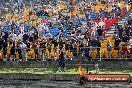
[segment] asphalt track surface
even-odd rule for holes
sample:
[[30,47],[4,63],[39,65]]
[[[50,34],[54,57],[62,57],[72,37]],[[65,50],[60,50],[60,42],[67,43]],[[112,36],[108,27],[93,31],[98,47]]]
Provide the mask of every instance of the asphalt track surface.
[[78,84],[80,83],[69,81],[58,81],[60,82],[56,81],[52,81],[38,80],[0,80],[0,88],[132,88],[132,84],[89,84],[87,83],[83,85]]

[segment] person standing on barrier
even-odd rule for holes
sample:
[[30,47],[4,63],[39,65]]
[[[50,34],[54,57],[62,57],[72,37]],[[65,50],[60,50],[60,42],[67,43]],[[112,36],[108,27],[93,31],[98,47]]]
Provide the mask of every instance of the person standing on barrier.
[[7,47],[8,45],[6,41],[4,39],[2,43],[3,51],[3,58],[7,58]]
[[10,42],[11,47],[10,52],[10,61],[14,60],[15,62],[15,50],[16,52],[15,47],[15,42],[13,41]]
[[117,50],[119,55],[119,47],[120,49],[119,45],[121,41],[121,39],[117,37],[115,37],[114,50]]
[[51,44],[52,46],[51,42],[51,38],[49,38],[48,43],[48,45],[49,57],[51,57]]
[[1,36],[0,38],[0,59],[2,59],[2,53],[3,43],[2,45],[3,41]]
[[42,61],[45,61],[46,60],[45,57],[46,45],[45,47],[46,43],[44,39],[43,39],[41,43],[40,42],[40,46],[42,51]]
[[57,44],[57,39],[55,37],[54,40],[53,39],[52,44],[54,44],[55,50],[55,58],[57,58],[56,55],[58,43]]
[[38,58],[38,49],[36,41],[33,45],[35,55],[35,59],[37,62]]
[[23,59],[22,58],[22,54],[21,45],[23,43],[19,42],[17,46],[17,51],[19,55],[19,60]]
[[64,72],[66,70],[66,66],[65,63],[66,63],[65,59],[65,55],[63,49],[62,49],[60,54],[59,57],[59,71],[62,71],[62,68]]
[[87,47],[89,48],[85,48],[85,55],[89,62],[90,60],[91,62],[91,59],[89,55],[89,50],[90,52],[89,46],[90,48],[89,43],[87,43],[86,46]]
[[101,43],[99,39],[96,40],[97,52],[98,58],[101,62],[101,58],[100,55],[101,57],[100,52]]
[[26,53],[27,46],[23,41],[20,45],[22,52],[22,56],[23,60],[26,60],[27,57],[25,57]]
[[132,35],[131,38],[129,40],[129,44],[131,57],[132,59]]
[[108,56],[106,57],[111,59],[111,51],[112,49],[111,44],[108,43],[107,46]]
[[101,26],[99,26],[97,32],[98,32],[99,40],[100,38],[103,34],[103,31]]
[[84,47],[83,49],[84,45],[83,42],[80,42],[79,47],[80,55],[82,56],[83,51],[84,53]]
[[123,29],[121,25],[118,25],[117,27],[119,39],[120,37],[122,40],[122,35]]

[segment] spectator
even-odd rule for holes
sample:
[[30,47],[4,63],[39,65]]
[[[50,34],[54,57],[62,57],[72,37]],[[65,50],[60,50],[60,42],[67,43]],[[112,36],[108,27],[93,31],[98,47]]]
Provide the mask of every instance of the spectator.
[[130,47],[130,51],[131,57],[132,59],[132,35],[129,41],[130,46],[129,44]]
[[123,27],[122,29],[121,25],[118,25],[117,28],[120,40],[121,38],[122,40]]
[[15,62],[15,54],[16,48],[15,50],[16,46],[15,48],[15,42],[13,41],[10,42],[11,47],[10,52],[11,52],[10,57],[11,62],[13,59]]
[[43,39],[41,43],[40,42],[40,46],[42,53],[42,61],[45,61],[46,60],[45,57],[46,45],[46,43],[44,39]]
[[29,36],[25,31],[23,37],[23,42],[26,43],[27,39],[28,41]]
[[3,46],[3,41],[1,37],[0,38],[0,52],[2,50]]
[[22,45],[21,40],[17,46],[16,52],[17,51],[19,55],[19,60],[22,60],[22,54],[21,45],[21,43]]
[[128,55],[130,52],[126,44],[125,43],[122,47],[121,53],[121,57],[122,59],[124,55],[127,59],[128,57]]
[[7,29],[4,30],[3,38],[5,41],[6,42],[7,42],[8,36],[9,35]]
[[112,49],[110,41],[109,42],[107,45],[108,57],[106,57],[111,59],[111,51]]
[[120,38],[116,37],[115,40],[114,46],[115,48],[113,49],[118,50],[118,54],[119,52],[119,45],[121,41]]
[[132,18],[129,17],[127,24],[128,22],[128,25],[132,25]]
[[103,32],[103,30],[99,27],[97,31],[100,38],[102,36]]
[[8,45],[6,41],[4,39],[2,43],[3,49],[3,57],[6,58],[7,58],[7,47]]
[[20,31],[18,34],[18,39],[19,41],[23,41],[23,35]]
[[100,61],[101,61],[100,52],[101,43],[100,40],[97,39],[96,41],[97,49],[97,54]]
[[14,33],[16,32],[14,31],[8,36],[10,36],[10,40],[15,41],[16,40],[16,36],[18,36]]
[[36,42],[33,44],[33,46],[35,54],[35,59],[37,62],[38,58],[38,53],[39,49],[38,51],[38,46]]
[[31,44],[30,43],[28,39],[25,44],[26,44],[27,48],[27,52],[30,51]]
[[131,28],[132,27],[128,26],[125,28],[125,32],[128,37],[129,37]]
[[132,35],[131,38],[130,37],[129,42],[130,46],[132,46]]
[[98,24],[98,27],[102,29],[105,24],[102,20],[102,18]]
[[91,59],[89,53],[90,49],[89,48],[89,43],[87,43],[85,47],[86,47],[85,50],[85,55],[88,60],[91,61]]
[[[26,54],[27,45],[23,42],[20,44],[20,46],[22,50],[22,55],[23,57],[22,58],[26,61],[27,61],[27,57],[25,56]],[[25,59],[25,57],[26,57],[26,58]]]
[[38,31],[34,31],[36,32],[33,34],[34,41],[38,40]]
[[122,40],[124,43],[128,43],[129,39],[129,38],[125,33],[122,38]]
[[91,41],[91,43],[92,47],[96,47],[97,42],[96,44],[96,38],[93,38]]
[[59,56],[59,71],[63,71],[61,70],[62,68],[64,72],[66,70],[65,59],[65,55],[63,51],[61,49],[61,52]]

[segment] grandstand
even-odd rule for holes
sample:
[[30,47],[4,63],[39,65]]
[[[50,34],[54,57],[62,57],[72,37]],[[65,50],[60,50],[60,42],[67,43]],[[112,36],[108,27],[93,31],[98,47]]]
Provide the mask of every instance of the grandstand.
[[30,58],[37,60],[44,60],[50,58],[59,58],[60,51],[63,49],[65,52],[67,58],[82,58],[82,56],[88,58],[96,59],[101,58],[106,59],[127,58],[132,58],[132,9],[131,2],[126,2],[126,0],[113,0],[110,2],[108,2],[112,0],[101,0],[96,1],[90,0],[67,0],[69,1],[61,0],[49,2],[47,1],[46,3],[37,1],[32,1],[29,5],[29,1],[24,1],[20,0],[19,3],[12,0],[12,3],[0,3],[0,8],[1,12],[0,17],[1,21],[0,22],[0,56],[1,60],[14,60],[15,58],[21,60],[26,60],[26,61]]

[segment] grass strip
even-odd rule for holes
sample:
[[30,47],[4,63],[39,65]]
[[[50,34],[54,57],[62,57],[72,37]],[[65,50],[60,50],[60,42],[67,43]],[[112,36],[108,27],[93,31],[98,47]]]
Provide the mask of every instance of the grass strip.
[[[78,69],[79,68],[67,69],[66,68],[65,72],[59,72],[57,67],[52,68],[54,67],[50,68],[52,67],[46,68],[23,68],[17,67],[19,68],[15,67],[15,68],[6,67],[2,68],[4,67],[0,68],[0,73],[24,73],[39,74],[79,74]],[[100,69],[98,72],[98,74],[128,74],[132,75],[132,69],[119,69],[115,70],[111,69]],[[96,73],[96,70],[92,69],[93,70],[90,70],[93,74]]]

